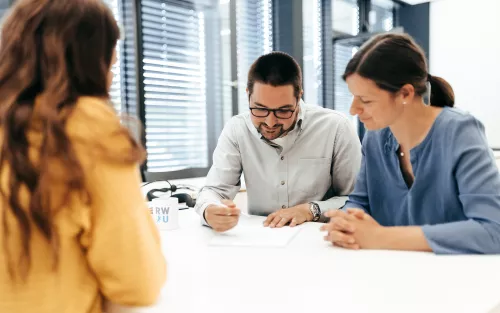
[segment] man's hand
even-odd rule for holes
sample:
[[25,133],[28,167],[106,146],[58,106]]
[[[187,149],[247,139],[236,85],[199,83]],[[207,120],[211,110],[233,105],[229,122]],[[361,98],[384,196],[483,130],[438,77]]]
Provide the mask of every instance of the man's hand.
[[384,228],[369,215],[360,209],[348,209],[347,212],[340,210],[326,212],[325,215],[330,218],[330,223],[327,224],[321,227],[321,230],[329,232],[324,239],[333,243],[334,245],[350,249],[378,249],[381,245],[381,234]]
[[264,222],[264,226],[273,228],[276,227],[280,228],[284,226],[289,223],[291,228],[302,223],[313,220],[313,215],[309,208],[311,204],[302,204],[293,207],[279,210],[269,215]]
[[227,200],[222,200],[223,205],[211,205],[206,208],[204,215],[205,219],[209,226],[213,228],[216,232],[223,232],[231,229],[237,225],[239,218],[240,214],[240,210],[236,206],[233,201]]

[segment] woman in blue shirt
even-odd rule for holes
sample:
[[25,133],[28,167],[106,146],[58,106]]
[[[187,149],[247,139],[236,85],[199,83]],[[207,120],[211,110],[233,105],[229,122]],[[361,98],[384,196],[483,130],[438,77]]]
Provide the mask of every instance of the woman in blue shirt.
[[[500,253],[500,174],[486,139],[483,125],[471,115],[454,108],[454,96],[452,88],[444,79],[429,75],[427,71],[427,64],[423,51],[408,35],[396,34],[383,34],[372,39],[359,50],[349,63],[343,76],[354,97],[350,112],[358,116],[368,130],[362,145],[363,160],[356,185],[343,210],[325,213],[332,220],[321,228],[328,232],[325,239],[338,246],[353,249],[382,249],[432,251],[438,254],[479,253]],[[430,84],[430,105],[424,99]]]

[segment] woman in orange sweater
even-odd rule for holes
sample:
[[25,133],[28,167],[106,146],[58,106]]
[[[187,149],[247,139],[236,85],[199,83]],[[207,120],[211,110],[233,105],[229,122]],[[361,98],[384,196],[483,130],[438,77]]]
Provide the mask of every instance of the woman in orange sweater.
[[3,249],[0,253],[0,312],[33,313],[102,312],[103,299],[126,306],[146,306],[155,302],[165,280],[166,270],[158,233],[139,189],[140,179],[137,165],[143,160],[145,153],[121,124],[109,102],[109,90],[112,78],[111,67],[116,57],[114,52],[120,31],[111,12],[100,0],[18,0],[3,24],[0,51],[0,243]]

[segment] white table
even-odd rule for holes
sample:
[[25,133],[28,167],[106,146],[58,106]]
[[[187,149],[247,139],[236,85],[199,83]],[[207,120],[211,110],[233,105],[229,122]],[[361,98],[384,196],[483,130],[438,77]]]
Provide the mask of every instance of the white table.
[[[323,235],[319,230],[320,224],[310,223],[303,225],[301,230],[286,248],[270,248],[216,247],[207,245],[214,231],[200,225],[198,216],[191,210],[185,210],[180,212],[180,228],[172,231],[162,231],[162,244],[168,264],[168,280],[159,303],[154,307],[140,312],[198,313],[317,312],[371,312],[398,313],[421,312],[484,313],[492,311],[500,301],[500,256],[438,256],[428,253],[381,251],[352,251],[336,248],[323,241]],[[252,217],[253,222],[261,224],[263,217]]]

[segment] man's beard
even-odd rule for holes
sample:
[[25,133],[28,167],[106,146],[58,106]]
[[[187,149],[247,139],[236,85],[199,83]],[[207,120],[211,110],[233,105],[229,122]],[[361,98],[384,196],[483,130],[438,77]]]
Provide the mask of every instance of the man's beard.
[[266,131],[265,128],[270,128],[264,123],[260,123],[259,127],[257,128],[258,132],[268,140],[274,140],[281,137],[285,135],[295,127],[295,123],[292,124],[288,129],[284,129],[282,124],[277,124],[272,127],[272,133]]
[[265,138],[269,140],[273,140],[278,138],[282,136],[285,132],[282,124],[275,125],[272,129],[274,129],[272,133],[266,131],[266,128],[270,128],[264,123],[260,123],[259,127],[257,129],[260,134]]

